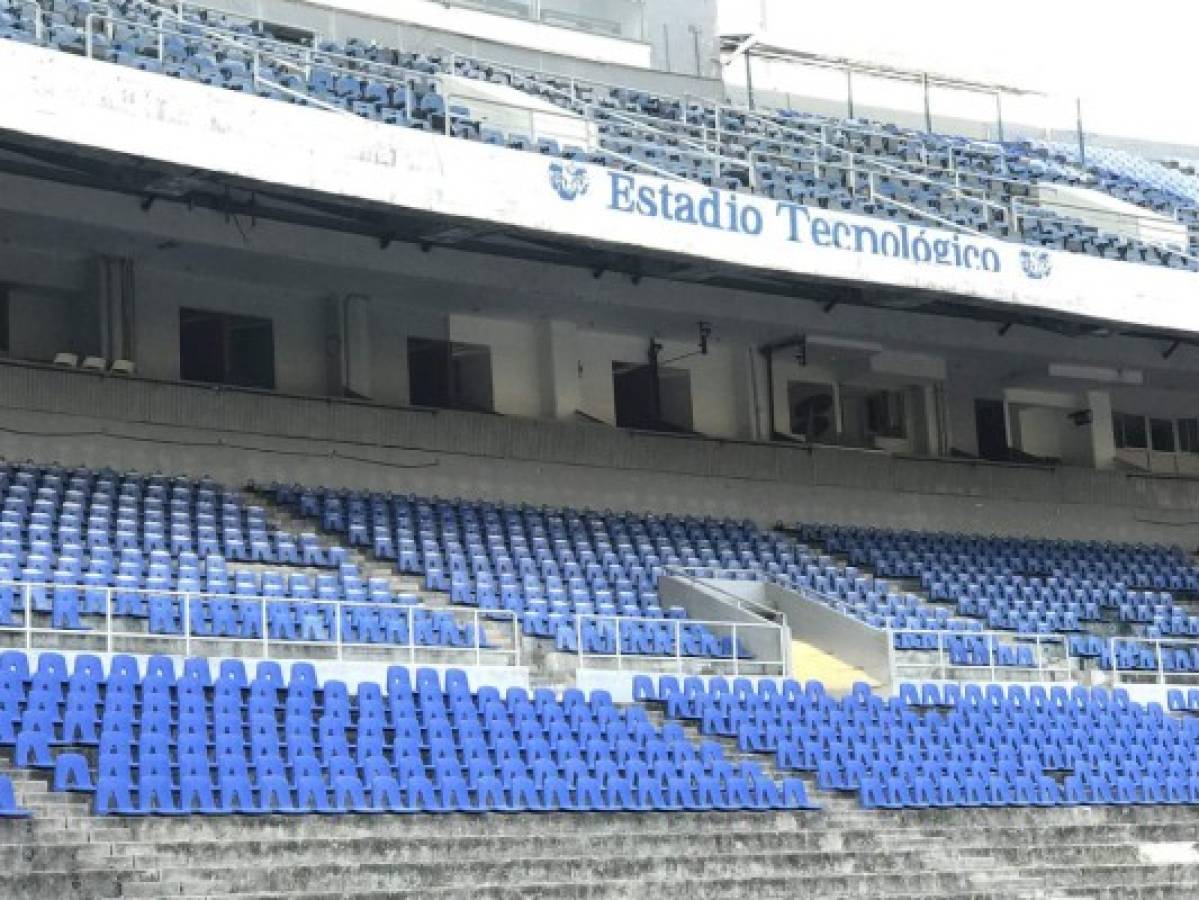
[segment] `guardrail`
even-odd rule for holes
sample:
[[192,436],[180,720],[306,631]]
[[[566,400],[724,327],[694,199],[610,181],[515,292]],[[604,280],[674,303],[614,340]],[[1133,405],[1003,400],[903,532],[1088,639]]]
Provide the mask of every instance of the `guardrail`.
[[[101,652],[131,652],[134,643],[157,645],[160,652],[191,656],[199,647],[218,644],[246,650],[245,656],[266,659],[295,659],[297,649],[312,657],[344,660],[385,658],[397,661],[444,661],[463,665],[520,666],[522,631],[519,617],[511,611],[298,598],[274,597],[107,586],[0,581],[0,594],[12,599],[9,624],[0,624],[0,639],[11,635],[30,650],[46,643],[43,639],[54,636],[58,645]],[[234,602],[244,624],[247,612],[255,616],[252,636],[212,633],[197,617],[212,613],[212,602]],[[417,627],[424,624],[422,617],[440,615],[452,618],[456,628],[466,628],[470,643],[463,647],[417,642]],[[389,613],[389,621],[378,623],[383,640],[361,640],[347,635],[358,612]],[[279,636],[271,610],[290,606],[289,615],[298,614],[295,637]],[[486,637],[488,623],[510,641],[512,646],[492,646]],[[157,604],[157,618],[167,618],[177,629],[151,630],[152,604]],[[72,594],[78,616],[68,614]],[[64,620],[80,624],[62,625]]]
[[[776,624],[783,624],[786,620],[785,615],[779,610],[749,598],[740,596],[722,587],[717,582],[722,579],[694,574],[694,569],[685,567],[665,566],[662,574],[702,585],[704,589],[720,595],[723,600],[736,608]],[[765,583],[755,579],[743,579],[747,583]]]
[[[579,668],[669,672],[684,674],[697,673],[776,677],[785,677],[789,672],[790,647],[785,628],[769,623],[756,624],[683,619],[669,619],[583,614],[574,616]],[[683,639],[693,627],[702,627],[718,639],[731,639],[732,653],[727,657],[684,653]],[[623,645],[626,640],[633,640],[647,628],[669,628],[674,653],[668,654],[626,652]],[[603,639],[612,641],[612,652],[588,650],[584,642],[589,626],[597,630]]]
[[[1083,673],[1089,673],[1112,686],[1135,684],[1175,685],[1199,682],[1199,640],[1184,638],[1153,638],[1141,636],[1102,637],[1083,633],[1023,634],[1001,631],[960,631],[888,628],[887,633],[892,684],[915,680],[959,680],[970,674],[986,672],[990,681],[1077,681]],[[985,660],[953,661],[950,642],[964,640],[982,639],[986,654]],[[1031,652],[1032,665],[1002,665],[999,660],[999,649],[1013,650],[1023,648]],[[896,638],[904,634],[920,637],[923,641],[935,636],[936,647],[918,649],[896,649]],[[1136,648],[1141,664],[1121,666],[1119,653],[1121,648]],[[1071,652],[1071,639],[1085,639],[1092,650],[1099,645],[1100,654]],[[1185,654],[1187,668],[1179,667],[1178,653]],[[1151,660],[1150,668],[1143,665],[1145,660]]]

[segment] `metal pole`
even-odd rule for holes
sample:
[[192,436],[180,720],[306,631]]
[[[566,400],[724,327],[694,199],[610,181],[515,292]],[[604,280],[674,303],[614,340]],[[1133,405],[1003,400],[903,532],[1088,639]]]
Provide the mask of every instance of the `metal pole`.
[[1158,685],[1165,685],[1164,659],[1163,657],[1164,649],[1161,640],[1155,640],[1154,644],[1157,655],[1158,671]]
[[113,589],[110,587],[105,589],[106,601],[105,619],[106,623],[106,652],[111,655],[113,651]]
[[853,86],[853,77],[852,68],[846,67],[847,96],[847,110],[848,118],[854,118],[855,112],[855,108]]
[[613,622],[615,630],[615,650],[617,666],[617,671],[623,671],[622,642],[622,631],[619,618],[613,617]]
[[476,657],[476,667],[481,667],[481,655],[482,647],[481,632],[481,624],[478,609],[473,611],[474,630]]
[[337,659],[340,662],[343,658],[342,619],[344,608],[342,604],[339,602],[334,605],[334,631]]
[[715,114],[714,133],[715,155],[713,159],[713,182],[719,179],[721,171],[722,135],[721,108],[720,103],[714,103]]
[[268,631],[267,600],[263,599],[260,602],[262,646],[262,657],[265,659],[270,658]]
[[733,672],[735,678],[739,674],[739,658],[737,636],[737,623],[732,623],[732,642]]
[[584,655],[581,626],[582,622],[580,615],[576,615],[576,652],[579,658],[580,668],[583,665]]
[[681,620],[674,619],[675,631],[675,652],[677,673],[681,675],[683,671],[681,649]]
[[1076,97],[1077,129],[1080,161],[1084,166],[1086,163],[1086,148],[1082,112],[1081,97]]
[[747,95],[747,105],[751,111],[756,109],[752,73],[752,65],[751,60],[752,54],[750,50],[746,50],[744,54]]
[[511,617],[514,645],[514,665],[519,667],[521,663],[522,645],[522,635],[518,620],[516,615],[512,612]]
[[996,92],[995,95],[996,110],[997,136],[999,142],[1003,142],[1005,139],[1002,97],[1001,92]]
[[897,663],[895,652],[895,631],[890,627],[887,628],[887,662],[891,688],[894,690],[897,685],[898,678]]
[[183,607],[183,620],[185,648],[185,656],[191,656],[190,637],[191,637],[190,608],[189,595],[183,594],[180,601]]
[[931,133],[933,131],[932,122],[930,98],[929,78],[927,73],[922,73],[922,84],[923,94],[924,114],[926,131]]
[[32,649],[32,609],[31,586],[25,585],[23,588],[24,592],[25,624],[26,636],[25,645],[27,651]]

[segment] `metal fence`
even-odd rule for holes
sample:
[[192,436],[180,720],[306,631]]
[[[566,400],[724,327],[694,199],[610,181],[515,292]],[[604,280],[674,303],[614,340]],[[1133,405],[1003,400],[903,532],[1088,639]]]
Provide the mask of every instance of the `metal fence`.
[[[1199,640],[1180,638],[1152,638],[1140,636],[1103,637],[1086,634],[1019,634],[1012,632],[986,631],[971,632],[917,629],[887,629],[891,684],[916,680],[972,680],[984,675],[991,681],[1042,682],[1071,682],[1090,680],[1115,686],[1126,684],[1182,685],[1199,683]],[[981,661],[975,653],[969,661],[954,659],[951,645],[962,640],[976,640],[972,647],[985,651]],[[934,638],[936,646],[919,649],[896,649],[896,638],[905,635],[917,636],[925,642]],[[1018,652],[1025,649],[1024,664],[1004,664],[999,657],[1003,650]],[[1135,658],[1136,664],[1121,665],[1121,648]],[[1087,641],[1086,654],[1069,643],[1075,638]]]
[[[625,671],[649,671],[685,674],[714,674],[740,676],[786,677],[790,668],[790,642],[787,630],[779,625],[681,619],[666,619],[623,616],[579,614],[575,616],[575,633],[579,668]],[[732,652],[726,656],[686,652],[683,639],[700,634],[699,629],[704,629],[718,640],[731,640]],[[630,652],[627,648],[649,629],[670,628],[672,653]],[[598,634],[600,640],[611,643],[612,650],[588,649],[585,638],[590,634]]]
[[[50,646],[97,652],[153,652],[188,656],[198,653],[272,659],[314,658],[500,666],[521,666],[521,636],[520,617],[509,611],[318,599],[286,598],[85,585],[0,581],[0,594],[12,598],[8,624],[0,624],[0,641],[27,649]],[[449,616],[456,629],[464,629],[467,643],[453,646],[418,641],[417,630],[432,616]],[[252,634],[215,634],[204,622],[216,602],[233,604],[242,624],[250,616]],[[378,627],[379,640],[364,640],[352,633],[359,626],[351,621],[366,613],[387,614]],[[295,637],[280,635],[271,610],[284,609],[295,627]],[[173,625],[170,629],[151,630],[151,603]],[[78,611],[76,628],[70,610],[72,604]]]

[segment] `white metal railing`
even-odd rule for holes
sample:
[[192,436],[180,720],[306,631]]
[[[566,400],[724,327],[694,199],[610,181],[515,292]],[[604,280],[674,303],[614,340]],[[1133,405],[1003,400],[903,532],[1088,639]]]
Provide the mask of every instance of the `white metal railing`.
[[[955,680],[967,673],[986,672],[991,681],[1076,681],[1086,673],[1096,676],[1111,685],[1150,683],[1160,685],[1199,683],[1199,640],[1186,638],[1153,638],[1142,636],[1103,637],[1084,633],[1023,634],[1001,631],[959,631],[924,629],[887,629],[892,684],[915,680]],[[950,646],[954,641],[972,641],[986,653],[986,659],[968,662],[953,661]],[[1029,649],[1032,655],[1032,665],[1004,665],[999,662],[1000,648],[1008,650]],[[903,635],[919,636],[924,641],[935,637],[935,647],[919,649],[898,649],[895,638]],[[1142,661],[1147,653],[1153,666],[1120,666],[1120,647],[1134,648]],[[1169,654],[1182,651],[1189,659],[1190,672],[1167,662]],[[1080,653],[1070,645],[1075,640],[1086,641],[1091,649],[1099,642],[1100,656]]]
[[[990,681],[1008,680],[1049,682],[1074,680],[1075,672],[1068,652],[1067,635],[1019,635],[1009,632],[936,630],[924,629],[895,629],[887,628],[889,663],[892,685],[921,678],[928,680],[955,680],[964,671],[988,673]],[[987,660],[967,663],[953,661],[950,647],[951,643],[968,641],[984,648]],[[1000,665],[998,660],[1000,648],[1014,650],[1024,646],[1032,651],[1032,666]],[[930,636],[935,638],[937,645],[933,648],[906,650],[896,648],[896,639],[903,635],[913,635],[925,640]],[[901,654],[919,654],[922,658],[901,657]],[[934,654],[934,659],[927,659],[928,654]]]
[[[109,653],[125,649],[135,642],[169,648],[158,651],[192,655],[199,646],[218,644],[246,649],[247,655],[263,658],[294,658],[298,648],[313,656],[329,656],[337,660],[378,659],[381,652],[391,659],[412,663],[432,657],[468,665],[521,666],[521,619],[511,611],[298,598],[90,585],[0,581],[0,592],[12,597],[10,623],[0,625],[0,638],[6,635],[21,640],[25,649],[36,648],[53,635],[57,642]],[[198,603],[235,602],[244,624],[246,615],[256,616],[256,634],[215,634],[195,619]],[[464,647],[418,642],[417,628],[426,616],[448,616],[457,628],[467,627],[471,642]],[[357,611],[390,614],[392,621],[378,623],[383,640],[367,641],[347,633]],[[297,637],[274,636],[272,609],[289,607]],[[150,604],[166,600],[173,628],[152,632]],[[80,627],[63,627],[72,593]],[[488,636],[489,623],[502,640],[494,646]],[[406,635],[397,640],[396,629],[402,625]]]
[[[701,669],[707,673],[783,677],[789,674],[790,662],[789,633],[783,626],[767,623],[741,623],[685,619],[644,618],[618,615],[576,614],[574,624],[577,657],[579,668],[674,672],[682,674]],[[684,653],[684,638],[689,629],[704,629],[718,639],[731,639],[732,653],[727,657]],[[622,645],[647,629],[668,629],[674,653],[627,652]],[[584,639],[594,630],[612,644],[612,652],[588,650]]]
[[[808,129],[819,129],[819,142],[828,147],[830,131],[889,140],[911,140],[908,135],[895,133],[873,123],[815,119],[801,125],[790,125],[773,116],[749,107],[717,102],[687,94],[671,95],[659,91],[655,95],[677,104],[685,119],[676,125],[692,126],[690,115],[696,111],[705,118],[701,126],[707,133],[707,118],[712,117],[718,135],[722,114],[731,114],[767,127],[776,133],[764,135],[775,140],[780,132],[789,132],[803,139],[811,139]],[[580,101],[580,86],[586,89],[628,90],[628,86],[530,68],[520,68],[508,63],[500,63],[475,54],[463,55],[450,48],[438,46],[435,50],[448,54],[451,74],[457,74],[460,62],[498,69],[513,79],[531,80],[539,92],[552,92],[571,105]],[[971,189],[960,184],[962,178],[984,180],[994,184],[1025,187],[1028,183],[1015,181],[995,172],[980,171],[971,165],[959,166],[958,158],[1000,154],[999,148],[989,141],[972,141],[967,147],[949,145],[936,150],[948,158],[948,172],[954,179],[953,193],[1005,214],[1008,210],[987,197],[984,188]],[[177,0],[173,3],[133,0],[136,4],[161,13],[170,11],[181,22],[185,21],[185,10],[216,14],[256,25],[263,23],[261,19],[216,7]],[[394,67],[355,57],[338,55],[256,35],[252,39],[258,44],[271,43],[293,51],[307,52],[353,65],[357,71],[369,72]],[[863,160],[874,159],[877,164],[895,170],[896,177],[921,180],[929,180],[919,170],[945,175],[946,167],[930,163],[928,147],[919,142],[920,162],[906,161],[902,168],[883,163],[875,157],[863,156]],[[1084,183],[1096,181],[1083,163],[1064,164]],[[37,0],[20,0],[39,11],[37,18],[39,35],[42,28],[42,18]],[[1198,208],[1180,206],[1173,210],[1174,220],[1181,221],[1184,213]],[[548,77],[569,83],[568,93],[546,82]],[[462,5],[487,4],[489,0],[444,0]],[[537,10],[541,0],[528,0],[529,10]],[[187,20],[188,24],[211,30],[197,21]],[[1162,249],[1173,249],[1168,245],[1146,241]],[[922,215],[925,211],[913,208]]]
[[[877,177],[921,183],[945,197],[981,205],[991,225],[1008,224],[1017,235],[1023,231],[1023,222],[1036,209],[1041,217],[1066,218],[1028,199],[1011,199],[1010,208],[991,199],[985,189],[962,186],[961,177],[1023,187],[1027,184],[971,169],[959,172],[954,164],[954,152],[969,152],[950,148],[952,186],[925,173],[945,171],[925,163],[905,163],[902,167],[873,156],[840,148],[829,140],[830,129],[895,139],[895,134],[862,126],[819,123],[820,137],[753,110],[705,101],[699,109],[705,120],[700,126],[689,122],[690,104],[682,107],[686,119],[673,125],[703,133],[695,145],[687,137],[640,120],[648,117],[581,100],[578,82],[571,76],[568,94],[540,80],[551,76],[538,72],[537,89],[556,93],[587,122],[618,121],[658,139],[639,142],[662,153],[664,146],[704,161],[716,182],[727,168],[747,168],[749,189],[758,191],[756,162],[773,158],[801,171],[805,162],[799,150],[819,149],[822,157],[807,161],[819,177],[822,168],[841,172],[853,196],[896,209],[921,220],[959,232],[980,236],[984,233],[878,190]],[[359,78],[366,77],[402,88],[408,93],[407,114],[413,115],[412,85],[416,79],[444,84],[442,75],[311,48],[258,35],[240,35],[182,17],[183,4],[178,5],[178,16],[163,15],[157,24],[125,19],[111,12],[89,12],[84,30],[85,56],[94,57],[97,28],[111,37],[115,26],[149,31],[157,35],[158,61],[165,62],[165,37],[171,35],[193,40],[199,38],[235,49],[251,58],[249,73],[255,92],[261,86],[308,105],[349,115],[350,111],[289,87],[261,72],[264,65],[290,69],[306,77],[315,67]],[[757,122],[774,132],[760,135],[745,131],[741,138],[764,137],[776,143],[785,142],[795,154],[746,149],[746,158],[730,155],[724,141],[730,135],[720,127],[726,114]],[[591,149],[600,149],[624,164],[664,178],[688,180],[684,176],[604,146],[598,134]],[[1187,250],[1140,235],[1132,240],[1197,261]],[[519,106],[501,101],[464,95],[459,98],[472,105]],[[36,8],[36,32],[40,40],[45,17],[36,0],[21,0]],[[451,95],[444,91],[446,134],[452,133]],[[531,135],[536,135],[535,117],[553,115],[548,111],[528,111]],[[459,60],[478,60],[450,54],[450,74],[457,74]],[[532,80],[515,68],[503,66],[510,78]],[[865,190],[858,186],[857,174],[867,175]],[[586,87],[618,87],[588,80]],[[713,127],[709,133],[708,110],[713,112]],[[1140,217],[1121,213],[1124,219],[1139,221]],[[165,8],[146,3],[146,7],[166,12]],[[200,11],[209,8],[189,5]]]
[[[772,623],[781,624],[786,621],[786,617],[780,610],[749,598],[740,596],[720,586],[717,582],[729,579],[721,579],[717,576],[702,576],[695,574],[696,568],[678,566],[665,566],[661,575],[674,577],[697,584],[719,595],[727,603],[735,608],[749,613]],[[763,583],[758,578],[744,579],[746,583]],[[714,570],[719,571],[718,565]]]

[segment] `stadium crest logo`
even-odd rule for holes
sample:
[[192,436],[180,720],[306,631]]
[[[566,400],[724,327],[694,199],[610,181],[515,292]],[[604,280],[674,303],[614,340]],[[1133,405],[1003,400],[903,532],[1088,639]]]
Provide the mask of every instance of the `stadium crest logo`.
[[584,168],[577,166],[572,163],[552,162],[549,166],[549,178],[551,186],[564,201],[573,201],[588,192],[590,185],[588,173]]
[[1046,278],[1052,273],[1053,261],[1048,250],[1033,250],[1026,248],[1021,250],[1020,256],[1022,269],[1028,278],[1038,280]]

